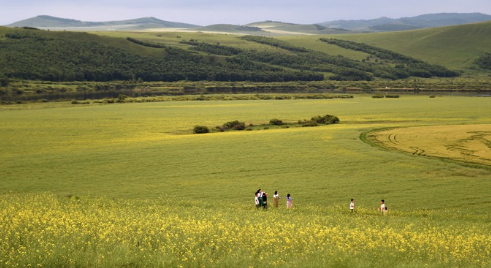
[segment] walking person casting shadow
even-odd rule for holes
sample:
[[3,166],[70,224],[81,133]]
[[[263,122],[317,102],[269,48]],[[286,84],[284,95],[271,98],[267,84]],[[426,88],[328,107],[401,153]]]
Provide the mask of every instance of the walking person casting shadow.
[[385,202],[384,200],[381,200],[381,204],[379,208],[377,209],[380,210],[382,213],[382,215],[386,215],[387,211],[388,208],[386,207]]
[[292,199],[290,194],[287,194],[286,199],[286,203],[287,209],[291,209],[293,204]]

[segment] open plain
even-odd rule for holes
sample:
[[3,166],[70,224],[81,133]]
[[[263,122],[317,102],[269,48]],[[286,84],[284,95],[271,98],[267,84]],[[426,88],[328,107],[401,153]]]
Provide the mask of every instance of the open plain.
[[[213,101],[174,101],[142,103],[72,105],[68,103],[33,103],[0,107],[0,162],[1,190],[0,266],[96,267],[119,266],[245,267],[270,266],[349,267],[446,267],[450,266],[481,267],[491,265],[491,218],[487,212],[491,207],[491,169],[488,162],[472,163],[443,159],[426,154],[404,153],[402,148],[388,149],[370,138],[375,132],[386,137],[396,132],[398,142],[408,147],[420,140],[425,140],[425,153],[439,146],[442,132],[446,141],[469,139],[468,132],[489,131],[489,98],[442,96],[435,97],[404,95],[397,99],[375,99],[368,95],[355,95],[354,99]],[[267,129],[191,135],[194,125],[218,126],[233,119],[256,125],[265,124],[274,117],[290,123],[327,113],[340,117],[340,124],[314,127]],[[252,196],[259,187],[271,195],[277,189],[283,198],[278,208],[256,211]],[[286,193],[293,195],[294,209],[287,211],[283,203]],[[375,210],[384,198],[390,211],[384,217]],[[352,215],[348,207],[350,198],[355,198],[356,208]],[[478,153],[481,158],[489,157],[489,146],[487,153]]]

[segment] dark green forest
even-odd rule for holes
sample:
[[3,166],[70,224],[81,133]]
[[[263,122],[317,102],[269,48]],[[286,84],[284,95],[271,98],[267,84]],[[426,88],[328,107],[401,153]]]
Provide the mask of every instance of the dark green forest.
[[61,81],[98,81],[131,80],[141,79],[145,81],[179,81],[183,80],[196,81],[243,81],[266,82],[297,81],[316,81],[325,79],[322,74],[312,72],[285,70],[284,68],[248,61],[237,62],[232,60],[220,61],[213,57],[205,56],[182,49],[150,44],[133,39],[127,41],[147,47],[151,47],[160,51],[160,57],[147,57],[119,48],[104,45],[97,42],[74,40],[68,38],[45,36],[34,30],[20,30],[15,33],[6,35],[0,42],[0,73],[9,78],[32,80]]
[[484,69],[491,70],[491,53],[484,53],[484,54],[475,60],[475,62],[480,68]]

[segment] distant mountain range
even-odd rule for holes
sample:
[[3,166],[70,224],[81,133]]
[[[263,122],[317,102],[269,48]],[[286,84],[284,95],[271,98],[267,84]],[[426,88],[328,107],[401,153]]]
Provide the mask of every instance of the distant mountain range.
[[377,32],[398,31],[456,25],[486,21],[491,20],[491,15],[479,13],[440,13],[438,14],[431,14],[395,19],[385,17],[371,20],[341,20],[331,21],[315,24],[297,24],[284,22],[270,21],[257,22],[244,25],[218,24],[206,26],[202,26],[186,23],[166,21],[151,17],[119,21],[95,22],[89,22],[43,15],[24,20],[7,25],[7,27],[34,27],[44,29],[82,31],[121,31],[134,30],[161,29],[165,28],[192,31],[217,32],[239,34],[266,35],[318,34],[333,34],[355,32]]
[[318,24],[330,28],[340,28],[352,31],[397,31],[417,29],[437,27],[456,25],[486,21],[491,20],[491,15],[488,15],[480,13],[440,13],[436,14],[429,14],[412,17],[406,17],[397,19],[393,19],[385,17],[369,20],[340,20],[324,22]]
[[201,26],[191,24],[166,21],[151,17],[119,21],[97,22],[89,22],[71,19],[60,18],[44,15],[39,15],[41,16],[34,17],[7,25],[9,27],[25,27],[48,28],[73,28],[77,27],[86,28],[103,28],[105,27],[109,29],[113,28],[115,30],[122,29],[126,30],[133,29],[158,28],[196,28]]

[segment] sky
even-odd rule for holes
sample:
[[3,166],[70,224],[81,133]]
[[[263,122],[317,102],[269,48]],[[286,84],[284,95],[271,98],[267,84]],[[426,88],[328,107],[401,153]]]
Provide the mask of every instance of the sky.
[[382,17],[396,18],[435,13],[450,12],[464,13],[477,12],[491,14],[491,0],[447,0],[441,1],[429,0],[270,0],[0,0],[0,25],[5,25],[39,15],[49,15],[57,17],[88,21],[102,21],[123,20],[144,17],[154,17],[168,21],[191,23],[204,26],[218,23],[237,24],[245,24],[259,21],[270,20],[304,24],[319,23],[332,20],[371,19]]

